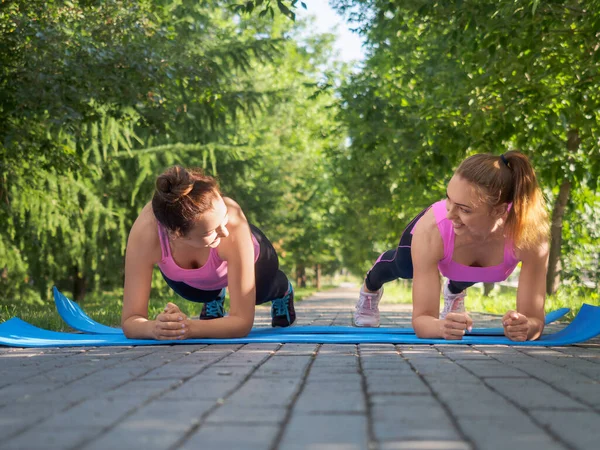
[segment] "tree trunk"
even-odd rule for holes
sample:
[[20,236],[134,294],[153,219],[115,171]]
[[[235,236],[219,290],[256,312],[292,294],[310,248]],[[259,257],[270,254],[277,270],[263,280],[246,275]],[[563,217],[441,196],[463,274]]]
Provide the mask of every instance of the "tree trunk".
[[559,193],[555,201],[553,209],[551,225],[551,237],[548,270],[546,281],[546,293],[550,295],[555,293],[560,285],[561,277],[561,262],[562,230],[564,215],[571,188],[571,183],[565,179],[560,187]]
[[484,287],[484,291],[483,295],[487,298],[492,291],[494,287],[495,283],[483,283]]
[[[570,196],[571,186],[571,182],[565,178],[560,186],[558,195],[555,201],[552,214],[551,227],[551,236],[547,278],[546,279],[546,293],[550,295],[555,293],[560,285],[561,277],[561,263],[562,229],[565,211]],[[580,140],[578,130],[569,130],[567,137],[567,146],[568,156],[572,153],[576,151],[580,144]]]
[[306,287],[306,273],[304,265],[297,265],[296,270],[296,286],[299,287]]
[[320,264],[316,264],[315,267],[315,286],[317,290],[320,290],[321,288],[321,266]]
[[78,266],[73,266],[73,300],[77,302],[81,302],[84,298],[86,293],[87,287],[87,280],[84,275],[79,272]]

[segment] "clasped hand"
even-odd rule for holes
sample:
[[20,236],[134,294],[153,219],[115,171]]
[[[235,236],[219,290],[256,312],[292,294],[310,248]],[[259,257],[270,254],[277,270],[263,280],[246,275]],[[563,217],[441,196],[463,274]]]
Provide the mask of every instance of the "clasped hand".
[[449,340],[461,340],[466,331],[472,331],[473,321],[465,311],[464,313],[448,313],[445,318],[440,322],[441,333],[443,338]]
[[[441,331],[443,339],[452,340],[460,340],[464,336],[466,331],[471,331],[473,322],[467,313],[449,313],[444,320],[441,321]],[[511,340],[516,341],[527,341],[530,326],[528,318],[524,315],[512,310],[503,315],[502,321],[505,336]]]
[[503,316],[502,321],[504,329],[504,333],[506,337],[514,341],[527,341],[529,330],[529,321],[526,316],[515,311],[509,311]]
[[157,315],[152,331],[154,339],[161,340],[185,339],[189,337],[190,329],[190,321],[186,315],[182,313],[178,306],[170,302],[165,307],[163,312]]

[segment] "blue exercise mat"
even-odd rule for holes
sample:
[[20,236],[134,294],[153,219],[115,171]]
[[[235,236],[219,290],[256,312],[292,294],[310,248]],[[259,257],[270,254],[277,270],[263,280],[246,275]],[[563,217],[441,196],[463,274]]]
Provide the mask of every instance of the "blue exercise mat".
[[53,291],[56,309],[61,318],[73,329],[84,332],[94,334],[117,334],[122,335],[122,329],[110,327],[99,323],[95,321],[86,314],[77,303],[69,299],[65,296],[54,286]]
[[[53,289],[56,308],[63,320],[73,329],[87,333],[96,334],[115,334],[122,335],[122,330],[118,328],[113,328],[99,323],[90,318],[77,304],[62,294],[55,286]],[[334,326],[300,326],[293,328],[293,334],[410,334],[414,335],[414,330],[410,328],[393,328],[389,327],[377,328],[369,328]],[[474,328],[469,334],[473,336],[504,336],[504,328]],[[261,335],[276,335],[289,333],[286,328],[254,328],[248,336]],[[546,325],[565,316],[571,310],[567,308],[562,308],[546,314],[545,321]]]
[[419,339],[415,335],[380,333],[363,334],[359,333],[345,334],[296,334],[293,328],[284,333],[248,336],[244,338],[222,339],[198,339],[158,341],[154,340],[128,339],[121,334],[101,334],[91,335],[57,332],[40,329],[17,318],[10,319],[0,325],[0,345],[20,347],[70,347],[93,346],[128,346],[190,344],[236,344],[259,343],[321,343],[344,344],[378,343],[413,344],[490,345],[535,346],[562,346],[583,342],[600,334],[600,307],[584,304],[574,320],[564,329],[556,333],[544,335],[538,341],[515,342],[503,337],[466,335],[462,340],[452,341],[441,339]]

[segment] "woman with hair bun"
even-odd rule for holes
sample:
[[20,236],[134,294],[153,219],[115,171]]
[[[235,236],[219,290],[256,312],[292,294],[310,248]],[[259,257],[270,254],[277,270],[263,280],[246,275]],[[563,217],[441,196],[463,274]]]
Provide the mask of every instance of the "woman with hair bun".
[[[215,179],[197,170],[173,166],[158,177],[152,201],[145,206],[130,231],[126,251],[124,297],[122,316],[122,328],[128,338],[148,339],[230,338],[247,336],[253,325],[255,305],[271,301],[272,327],[288,327],[295,321],[292,287],[286,276],[279,268],[278,257],[272,245],[263,233],[248,222],[241,208],[234,200],[222,196]],[[204,303],[199,320],[189,320],[174,303],[168,303],[163,312],[154,320],[148,319],[148,306],[153,268],[157,265],[168,285],[180,296],[189,301]],[[224,315],[223,302],[227,287],[230,295],[230,310],[228,315]]]
[[[412,321],[417,336],[424,338],[459,339],[472,328],[473,321],[463,308],[466,289],[477,282],[500,282],[506,280],[521,261],[515,310],[508,311],[502,319],[505,335],[513,341],[536,340],[542,333],[544,325],[545,284],[548,260],[548,240],[549,222],[542,194],[538,186],[534,170],[526,156],[516,151],[510,151],[502,155],[476,154],[463,161],[447,185],[446,199],[435,203],[415,217],[402,234],[398,248],[382,253],[368,272],[355,309],[354,322],[356,326],[379,327],[379,314],[378,305],[383,293],[383,284],[399,278],[412,279],[413,314]],[[444,306],[440,315],[440,274],[446,278],[443,288]]]

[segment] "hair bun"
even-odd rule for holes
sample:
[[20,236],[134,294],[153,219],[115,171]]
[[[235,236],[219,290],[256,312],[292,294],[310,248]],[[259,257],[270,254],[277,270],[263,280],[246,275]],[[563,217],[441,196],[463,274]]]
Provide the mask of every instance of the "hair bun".
[[192,191],[194,185],[194,181],[187,170],[179,166],[174,166],[158,177],[156,183],[156,190],[166,202],[174,203],[180,200]]

